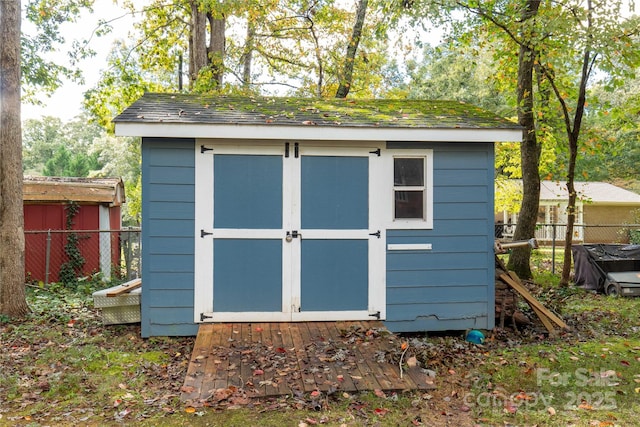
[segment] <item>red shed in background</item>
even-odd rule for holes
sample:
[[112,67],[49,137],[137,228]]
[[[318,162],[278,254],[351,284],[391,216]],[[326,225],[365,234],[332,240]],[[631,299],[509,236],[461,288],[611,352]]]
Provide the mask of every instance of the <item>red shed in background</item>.
[[[30,280],[37,280],[45,283],[59,281],[60,266],[70,259],[65,250],[70,233],[74,233],[78,240],[77,247],[84,261],[80,267],[76,267],[78,276],[89,275],[101,271],[106,278],[111,278],[112,266],[120,264],[120,254],[119,231],[121,227],[121,206],[125,201],[124,185],[120,178],[28,177],[24,178],[23,186],[25,234],[25,263],[26,277]],[[75,214],[71,214],[70,206],[75,206]]]

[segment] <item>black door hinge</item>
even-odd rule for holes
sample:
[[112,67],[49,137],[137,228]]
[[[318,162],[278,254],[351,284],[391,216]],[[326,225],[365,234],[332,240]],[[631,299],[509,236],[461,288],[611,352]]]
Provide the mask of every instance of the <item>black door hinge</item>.
[[205,313],[201,313],[200,317],[200,321],[205,321],[206,319],[210,319],[214,316],[210,316],[203,314]]
[[203,145],[201,145],[201,153],[204,153],[208,151],[213,151],[213,148],[206,147]]
[[369,233],[370,236],[376,236],[377,238],[381,238],[381,232],[379,229],[377,232],[373,233]]
[[369,314],[370,317],[374,317],[378,320],[380,320],[381,315],[380,311],[378,311],[372,314]]
[[203,238],[208,235],[212,235],[214,233],[210,232],[207,232],[202,229],[201,230],[201,238]]
[[284,157],[287,158],[289,157],[289,149],[290,145],[287,141],[285,144],[285,152]]
[[297,141],[294,145],[294,157],[297,158],[299,157],[299,144]]
[[377,149],[368,153],[372,154],[376,154],[379,158],[381,155],[381,149],[379,148]]

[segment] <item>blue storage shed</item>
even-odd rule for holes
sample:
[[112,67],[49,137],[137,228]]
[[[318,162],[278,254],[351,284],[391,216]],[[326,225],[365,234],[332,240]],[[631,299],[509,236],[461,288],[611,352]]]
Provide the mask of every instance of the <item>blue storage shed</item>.
[[522,130],[518,125],[470,105],[457,102],[410,100],[362,100],[236,97],[147,93],[114,119],[117,135],[142,137],[142,289],[141,311],[143,336],[196,335],[199,322],[258,322],[281,321],[382,320],[391,331],[426,331],[494,327],[494,193],[494,142],[522,140]]

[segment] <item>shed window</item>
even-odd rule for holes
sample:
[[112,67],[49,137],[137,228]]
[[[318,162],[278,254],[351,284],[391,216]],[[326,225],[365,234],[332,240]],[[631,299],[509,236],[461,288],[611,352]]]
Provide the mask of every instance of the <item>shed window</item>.
[[424,195],[425,191],[424,182],[424,158],[416,158],[394,157],[394,219],[405,219],[409,218],[418,219],[424,219]]
[[386,151],[385,155],[387,168],[386,185],[389,189],[387,203],[387,228],[396,229],[431,229],[433,224],[433,185],[432,181],[433,171],[433,153],[431,149],[393,149]]

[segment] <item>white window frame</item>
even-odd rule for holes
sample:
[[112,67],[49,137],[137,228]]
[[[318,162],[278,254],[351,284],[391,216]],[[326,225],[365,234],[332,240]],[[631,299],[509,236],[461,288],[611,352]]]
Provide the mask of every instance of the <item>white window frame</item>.
[[[433,229],[433,149],[389,149],[382,152],[384,167],[384,184],[383,188],[385,203],[385,228],[390,229]],[[394,186],[394,158],[420,158],[424,160],[424,186]],[[424,191],[423,205],[424,218],[395,218],[395,191],[419,191]]]

